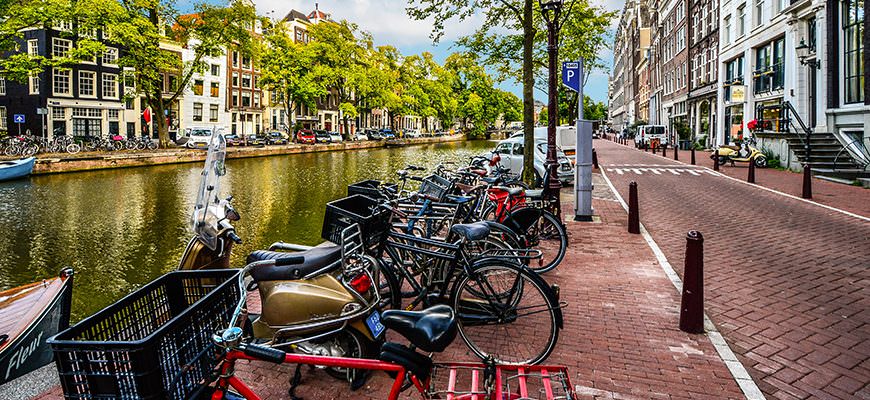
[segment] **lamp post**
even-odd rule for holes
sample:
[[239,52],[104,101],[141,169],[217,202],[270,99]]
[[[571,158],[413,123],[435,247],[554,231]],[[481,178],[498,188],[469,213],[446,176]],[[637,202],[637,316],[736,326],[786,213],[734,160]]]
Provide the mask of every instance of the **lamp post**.
[[558,120],[558,113],[557,92],[558,88],[556,79],[557,75],[558,47],[558,26],[562,5],[562,0],[553,0],[549,1],[539,0],[541,11],[547,25],[548,49],[548,118],[546,163],[548,182],[542,182],[548,192],[552,194],[555,206],[556,216],[560,217],[561,204],[560,199],[560,191],[561,185],[557,175],[558,164],[556,152],[556,128]]
[[[800,42],[795,48],[796,52],[800,53],[799,58],[800,64],[807,66],[810,68],[809,74],[813,75],[817,73],[816,71],[821,69],[821,62],[814,57],[810,58],[810,47],[802,38]],[[806,130],[806,138],[804,141],[804,148],[806,164],[807,166],[810,162],[811,150],[810,140],[811,130]],[[811,91],[814,99],[815,99],[815,79],[811,76],[810,83],[811,87],[807,89]],[[815,125],[815,117],[812,115],[811,128]],[[809,107],[813,108],[816,104],[810,104]],[[810,113],[814,113],[813,109]],[[814,48],[813,51],[814,56]]]

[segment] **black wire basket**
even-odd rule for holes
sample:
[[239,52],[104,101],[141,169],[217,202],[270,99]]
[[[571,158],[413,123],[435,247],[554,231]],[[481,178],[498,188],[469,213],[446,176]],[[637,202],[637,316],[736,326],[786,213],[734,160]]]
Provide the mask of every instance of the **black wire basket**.
[[380,244],[389,230],[391,213],[389,209],[381,207],[379,201],[367,196],[357,194],[327,203],[322,230],[322,238],[335,243],[342,243],[342,233],[346,228],[355,223],[359,225],[364,245],[370,247]]
[[205,270],[201,271],[177,271],[166,274],[104,309],[49,339],[54,354],[65,399],[186,399],[215,368],[217,361],[213,355],[212,334],[226,328],[240,297],[237,277],[240,270]]

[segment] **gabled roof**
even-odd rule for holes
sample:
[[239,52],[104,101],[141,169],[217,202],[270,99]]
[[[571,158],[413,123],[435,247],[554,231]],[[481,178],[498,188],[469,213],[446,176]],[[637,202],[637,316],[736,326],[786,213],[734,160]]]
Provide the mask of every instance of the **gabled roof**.
[[318,9],[317,9],[313,11],[308,15],[309,20],[310,19],[328,19],[328,14],[327,14],[323,12]]
[[301,12],[294,9],[293,9],[284,17],[284,21],[301,20],[305,22],[310,22],[310,21],[306,15]]

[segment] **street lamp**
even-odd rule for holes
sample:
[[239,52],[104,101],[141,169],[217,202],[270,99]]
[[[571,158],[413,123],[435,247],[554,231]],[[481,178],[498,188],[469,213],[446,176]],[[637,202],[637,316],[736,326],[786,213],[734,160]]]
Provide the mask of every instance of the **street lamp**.
[[808,60],[809,56],[809,49],[810,47],[806,44],[804,39],[801,39],[800,44],[794,48],[797,51],[804,54],[798,56],[801,64],[809,66],[810,68],[821,69],[821,63],[815,58]]
[[[562,7],[562,0],[555,0],[549,1],[539,0],[541,11],[547,25],[548,43],[548,69],[549,73],[548,86],[548,118],[546,167],[548,171],[548,181],[542,183],[554,197],[556,215],[560,216],[561,205],[560,200],[560,191],[561,185],[558,178],[556,148],[556,128],[558,120],[557,92],[558,88],[556,79],[557,73],[559,19]],[[582,102],[582,98],[577,100]]]

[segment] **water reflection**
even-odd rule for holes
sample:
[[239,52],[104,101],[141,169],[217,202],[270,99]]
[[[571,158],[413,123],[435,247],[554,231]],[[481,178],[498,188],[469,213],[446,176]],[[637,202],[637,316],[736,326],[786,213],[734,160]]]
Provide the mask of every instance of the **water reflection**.
[[[19,181],[0,183],[0,230],[6,234],[5,240],[0,240],[0,287],[7,288],[55,275],[65,266],[73,267],[77,274],[73,304],[74,320],[87,316],[160,275],[175,268],[191,232],[188,221],[202,164],[186,164],[41,176]],[[233,265],[243,264],[246,253],[280,240],[312,245],[320,242],[320,233],[325,203],[345,195],[347,184],[365,179],[393,180],[395,171],[410,163],[431,167],[443,161],[461,161],[494,145],[488,142],[468,142],[402,148],[304,154],[277,157],[228,160],[228,173],[222,184],[224,195],[234,195],[234,205],[243,217],[235,226],[244,243],[235,247]]]

